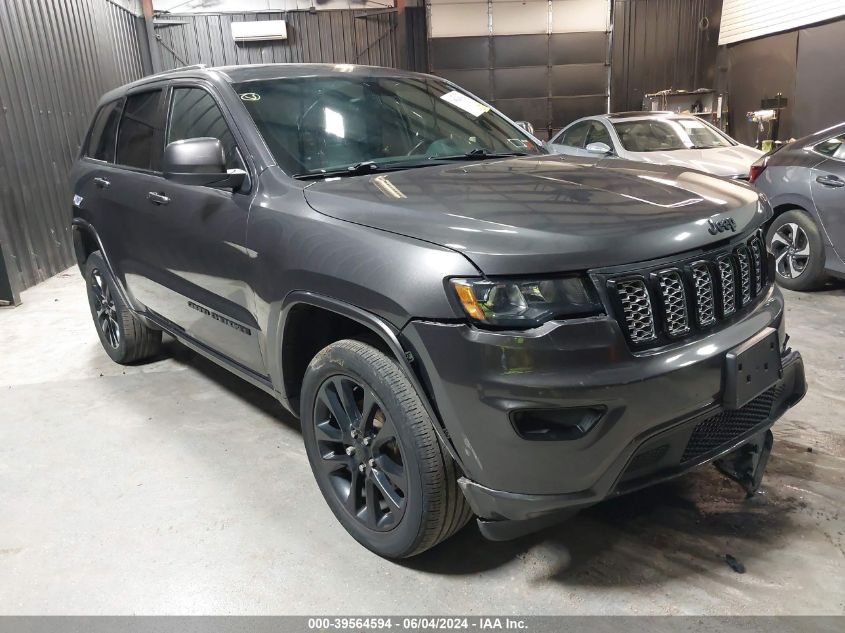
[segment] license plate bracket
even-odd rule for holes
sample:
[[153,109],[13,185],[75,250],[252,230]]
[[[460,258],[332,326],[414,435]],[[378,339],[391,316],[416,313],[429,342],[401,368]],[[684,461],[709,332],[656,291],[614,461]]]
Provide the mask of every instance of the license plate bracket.
[[782,374],[782,364],[777,329],[767,328],[755,336],[726,354],[725,383],[723,402],[724,407],[728,409],[736,409],[740,408],[775,384]]

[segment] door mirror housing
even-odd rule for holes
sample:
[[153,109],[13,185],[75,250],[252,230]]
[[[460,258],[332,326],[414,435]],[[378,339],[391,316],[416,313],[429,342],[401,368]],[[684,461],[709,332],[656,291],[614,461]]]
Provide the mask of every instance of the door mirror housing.
[[225,152],[221,142],[215,138],[207,136],[170,142],[164,150],[163,163],[163,175],[167,179],[180,184],[238,189],[245,182],[246,174],[243,170],[227,170],[225,166]]
[[601,142],[593,142],[586,145],[585,150],[588,152],[595,154],[608,155],[613,153],[612,148],[605,143]]

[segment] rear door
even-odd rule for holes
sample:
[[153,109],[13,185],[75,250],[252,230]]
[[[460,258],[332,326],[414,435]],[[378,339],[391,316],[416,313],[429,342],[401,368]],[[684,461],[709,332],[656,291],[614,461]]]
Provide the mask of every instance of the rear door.
[[75,165],[72,173],[74,197],[74,203],[77,208],[74,215],[83,219],[92,225],[103,240],[108,230],[108,225],[113,219],[108,209],[107,190],[113,181],[115,144],[118,124],[123,106],[123,98],[104,104],[96,113],[79,161]]
[[103,221],[98,227],[107,256],[115,272],[134,299],[145,306],[151,307],[158,303],[144,291],[143,280],[151,276],[150,268],[157,259],[156,251],[158,245],[143,216],[147,206],[146,192],[152,189],[160,178],[160,159],[164,122],[162,86],[143,88],[128,94],[125,98],[117,131],[114,163],[107,178],[109,184],[102,189],[103,207]]
[[811,188],[813,199],[824,228],[832,242],[837,253],[841,259],[845,259],[845,134],[824,141],[816,145],[814,150],[827,158],[811,170]]

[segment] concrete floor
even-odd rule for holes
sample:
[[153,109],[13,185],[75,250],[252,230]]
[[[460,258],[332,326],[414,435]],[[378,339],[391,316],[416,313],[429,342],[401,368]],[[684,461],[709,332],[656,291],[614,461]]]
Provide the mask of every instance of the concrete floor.
[[[0,614],[491,614],[845,614],[845,515],[845,423],[841,414],[845,396],[845,284],[811,294],[789,294],[788,322],[793,344],[803,352],[808,371],[810,395],[775,427],[776,443],[762,494],[746,502],[740,490],[708,467],[672,483],[595,507],[561,526],[509,543],[486,543],[473,524],[435,550],[399,565],[380,559],[357,545],[334,520],[311,477],[296,421],[283,414],[273,399],[178,345],[171,342],[163,359],[130,369],[113,364],[102,350],[91,322],[80,276],[73,269],[23,293],[23,305],[0,313]],[[736,574],[723,560],[729,553],[744,563],[748,573]]]

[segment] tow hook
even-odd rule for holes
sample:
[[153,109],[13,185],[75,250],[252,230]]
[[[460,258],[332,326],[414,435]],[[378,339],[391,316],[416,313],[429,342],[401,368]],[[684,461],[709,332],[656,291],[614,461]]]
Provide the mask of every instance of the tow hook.
[[773,445],[773,435],[770,429],[753,438],[731,453],[715,461],[714,464],[721,473],[740,484],[746,492],[747,498],[752,497],[760,487],[762,480]]

